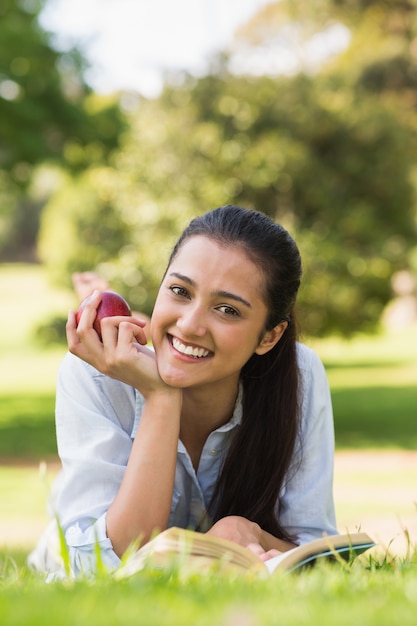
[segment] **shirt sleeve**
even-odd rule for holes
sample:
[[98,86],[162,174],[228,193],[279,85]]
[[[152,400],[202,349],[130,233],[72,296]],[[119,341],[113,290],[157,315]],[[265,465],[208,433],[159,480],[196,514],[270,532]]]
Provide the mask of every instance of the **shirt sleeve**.
[[105,568],[114,569],[120,562],[106,533],[106,514],[120,487],[132,446],[132,435],[137,407],[137,395],[134,389],[120,382],[105,376],[73,355],[67,354],[58,374],[56,404],[56,423],[58,450],[62,463],[62,469],[53,507],[59,524],[64,532],[72,573],[76,576],[93,572],[97,569],[97,554]]
[[279,516],[282,524],[291,536],[295,537],[295,542],[300,545],[321,537],[325,534],[337,534],[333,495],[334,445],[334,430],[333,415],[330,392],[325,371],[322,363],[314,351],[304,345],[298,345],[298,356],[301,378],[301,431],[296,454],[280,499]]

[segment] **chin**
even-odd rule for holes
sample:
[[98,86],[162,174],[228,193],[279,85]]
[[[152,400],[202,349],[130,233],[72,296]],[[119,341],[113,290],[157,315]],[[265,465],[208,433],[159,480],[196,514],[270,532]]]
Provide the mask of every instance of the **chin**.
[[180,388],[186,388],[189,384],[189,380],[181,373],[170,372],[166,372],[160,371],[159,374],[163,382],[167,385],[171,387]]

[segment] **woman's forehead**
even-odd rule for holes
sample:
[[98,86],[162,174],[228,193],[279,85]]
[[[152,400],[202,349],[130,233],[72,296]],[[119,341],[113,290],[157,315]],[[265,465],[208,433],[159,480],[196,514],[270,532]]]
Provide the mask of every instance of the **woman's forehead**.
[[200,283],[209,282],[223,288],[237,286],[245,291],[250,290],[255,290],[256,294],[263,299],[265,282],[263,272],[250,256],[242,245],[219,242],[208,237],[197,235],[186,240],[182,245],[168,268],[167,275],[178,273],[192,281]]
[[232,266],[237,263],[257,267],[252,257],[241,243],[231,243],[225,242],[203,235],[194,235],[183,242],[176,255],[169,266],[173,266],[177,262],[191,262],[208,261],[212,260],[218,262],[220,268],[223,266]]

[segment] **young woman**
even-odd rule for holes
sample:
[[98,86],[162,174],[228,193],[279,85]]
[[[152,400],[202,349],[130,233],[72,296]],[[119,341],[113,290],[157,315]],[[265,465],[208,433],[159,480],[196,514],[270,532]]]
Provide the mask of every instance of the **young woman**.
[[[332,491],[334,440],[330,395],[323,365],[312,350],[297,342],[294,307],[301,276],[300,252],[287,231],[259,212],[229,205],[195,218],[185,230],[173,250],[157,296],[151,322],[152,350],[145,346],[144,322],[134,318],[106,318],[102,323],[102,343],[92,327],[101,292],[96,292],[76,328],[75,315],[70,313],[67,328],[69,351],[59,372],[56,412],[58,448],[63,468],[55,489],[55,511],[64,532],[74,575],[95,571],[97,542],[104,562],[110,568],[117,567],[124,552],[138,537],[144,544],[155,531],[175,526],[195,529],[237,542],[258,554],[264,560],[293,546],[336,531]],[[29,559],[34,567],[51,571],[60,569],[51,547],[51,527]]]

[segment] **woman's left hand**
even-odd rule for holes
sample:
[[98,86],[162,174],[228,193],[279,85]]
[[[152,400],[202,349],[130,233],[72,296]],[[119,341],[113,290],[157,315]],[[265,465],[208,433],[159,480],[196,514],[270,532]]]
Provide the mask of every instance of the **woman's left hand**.
[[280,554],[279,550],[273,549],[266,550],[262,544],[263,531],[258,524],[240,516],[228,516],[221,519],[213,525],[211,529],[206,533],[215,537],[226,539],[243,546],[256,554],[260,559],[264,561]]

